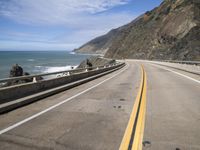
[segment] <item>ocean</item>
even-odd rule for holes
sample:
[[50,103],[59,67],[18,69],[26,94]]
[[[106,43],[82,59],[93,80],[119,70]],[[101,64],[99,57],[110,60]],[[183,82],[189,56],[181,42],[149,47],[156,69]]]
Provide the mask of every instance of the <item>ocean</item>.
[[11,68],[13,64],[18,64],[23,68],[24,72],[27,72],[31,74],[47,73],[52,72],[68,70],[72,67],[71,66],[75,67],[79,65],[81,61],[85,60],[87,58],[91,55],[87,55],[75,54],[71,52],[65,51],[0,51],[0,79],[9,77],[9,73]]

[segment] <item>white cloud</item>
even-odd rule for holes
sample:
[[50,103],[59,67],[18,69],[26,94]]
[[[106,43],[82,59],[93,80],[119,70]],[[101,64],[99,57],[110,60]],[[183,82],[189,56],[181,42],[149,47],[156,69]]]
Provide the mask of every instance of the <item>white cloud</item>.
[[[45,30],[42,34],[34,33],[34,31],[21,31],[17,32],[13,31],[6,31],[10,34],[11,40],[16,40],[15,46],[17,45],[26,46],[36,44],[41,45],[48,47],[52,46],[53,47],[57,46],[59,47],[76,48],[80,46],[91,39],[106,33],[113,28],[118,27],[129,22],[135,18],[137,14],[130,13],[122,10],[115,12],[106,12],[116,6],[127,4],[131,0],[0,0],[0,16],[6,17],[19,23],[20,24],[24,24],[33,27],[44,27],[48,26],[50,31],[52,25],[53,28],[61,26],[67,29],[60,34],[53,35],[49,35],[49,33],[45,34]],[[29,44],[21,44],[23,41]],[[42,42],[48,45],[41,44]],[[68,31],[71,31],[69,35]]]
[[19,22],[25,23],[48,24],[63,24],[70,23],[77,19],[80,19],[81,16],[85,16],[87,14],[93,14],[95,13],[104,11],[118,5],[122,5],[127,3],[130,0],[3,0],[0,4],[0,15],[13,19]]
[[73,43],[51,43],[35,42],[28,42],[18,41],[14,41],[8,40],[10,41],[0,41],[0,50],[71,50],[75,47],[77,47],[77,44],[75,43],[71,44]]
[[80,18],[77,22],[73,22],[72,24],[73,28],[75,28],[74,32],[70,34],[70,36],[66,34],[61,35],[60,37],[56,37],[57,40],[64,42],[77,42],[81,44],[83,44],[88,41],[98,36],[105,34],[111,30],[111,29],[116,28],[125,24],[133,20],[136,16],[130,14],[123,12],[125,13],[115,14],[109,14],[105,15],[105,14],[98,16],[90,16],[82,18]]

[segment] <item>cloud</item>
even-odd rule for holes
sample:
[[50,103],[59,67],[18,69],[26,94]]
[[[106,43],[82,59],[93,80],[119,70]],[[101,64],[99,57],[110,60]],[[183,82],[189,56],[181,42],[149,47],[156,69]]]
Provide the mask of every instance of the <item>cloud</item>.
[[29,50],[33,51],[31,50],[71,50],[75,47],[77,47],[77,44],[75,43],[52,43],[36,42],[30,42],[16,41],[6,40],[4,41],[0,41],[0,50]]
[[119,14],[103,14],[92,16],[86,16],[78,18],[76,18],[76,21],[73,21],[67,24],[62,27],[48,27],[46,30],[46,27],[40,27],[27,29],[25,30],[12,28],[0,27],[0,33],[1,31],[0,39],[4,38],[12,40],[28,42],[33,41],[51,43],[49,42],[56,43],[54,42],[61,43],[79,43],[80,45],[98,36],[105,34],[111,30],[111,29],[116,28],[131,21],[135,16],[125,13],[127,12],[122,12]]
[[[0,0],[0,17],[8,18],[15,21],[19,25],[28,26],[30,29],[30,31],[21,30],[14,28],[4,31],[4,40],[11,40],[11,42],[7,41],[4,45],[8,44],[8,47],[13,41],[14,47],[18,47],[31,46],[36,48],[34,44],[40,45],[39,50],[43,45],[45,48],[50,46],[54,47],[58,46],[60,48],[65,46],[72,49],[80,46],[91,39],[106,33],[110,30],[118,27],[131,21],[137,16],[125,10],[115,11],[109,11],[114,7],[123,5],[128,4],[131,0]],[[63,31],[56,32],[56,29]],[[0,40],[2,37],[0,34]],[[55,32],[52,32],[53,29]],[[0,42],[3,43],[4,41]],[[26,42],[27,44],[23,43]]]
[[103,14],[96,16],[86,16],[78,19],[74,22],[73,23],[72,21],[70,26],[74,29],[72,33],[71,32],[69,37],[68,33],[64,33],[59,37],[60,36],[55,36],[58,41],[67,42],[78,42],[81,44],[83,44],[88,41],[98,36],[105,34],[111,30],[111,29],[116,28],[132,21],[136,16],[129,14],[125,12],[121,12],[120,14],[116,13],[117,14]]
[[105,11],[115,6],[122,5],[128,3],[129,0],[2,0],[0,3],[0,16],[4,16],[22,23],[47,24],[64,24],[69,23],[69,24],[77,19],[81,19],[79,18],[88,14],[93,14]]

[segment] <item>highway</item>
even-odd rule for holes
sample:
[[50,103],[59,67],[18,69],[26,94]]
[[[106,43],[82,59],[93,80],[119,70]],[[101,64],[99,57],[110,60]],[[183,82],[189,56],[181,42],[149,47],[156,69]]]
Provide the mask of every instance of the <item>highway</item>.
[[8,113],[0,115],[0,149],[5,150],[41,149],[76,150],[118,150],[122,144],[132,111],[141,85],[141,79],[142,75],[141,68],[142,63],[146,72],[147,86],[146,105],[141,105],[145,111],[144,125],[143,150],[200,150],[200,82],[200,76],[182,71],[152,64],[144,61],[139,61],[127,60],[127,66],[110,74],[71,89],[41,100],[31,104],[12,111]]
[[[199,76],[193,75],[175,70],[169,69],[173,71],[177,71],[174,73],[167,70],[151,65],[146,65],[146,69],[148,81],[147,104],[147,108],[145,130],[144,141],[150,141],[152,144],[143,149],[170,150],[200,150],[200,83],[196,81],[198,79],[199,81]],[[175,73],[180,73],[195,80],[192,80]]]

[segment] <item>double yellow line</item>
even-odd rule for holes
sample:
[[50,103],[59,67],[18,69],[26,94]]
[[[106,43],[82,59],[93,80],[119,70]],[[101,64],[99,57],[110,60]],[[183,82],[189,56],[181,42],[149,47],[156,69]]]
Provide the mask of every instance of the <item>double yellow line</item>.
[[143,66],[141,66],[142,77],[138,94],[135,102],[133,108],[128,124],[121,144],[119,150],[142,150],[142,145],[144,129],[145,120],[146,106],[146,94],[147,84],[146,73]]

